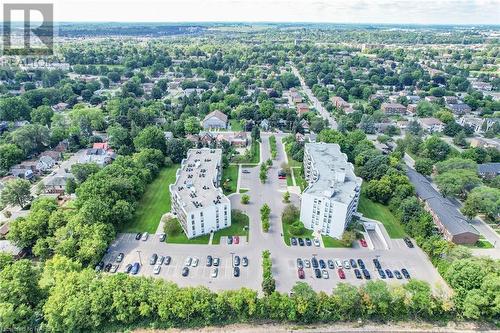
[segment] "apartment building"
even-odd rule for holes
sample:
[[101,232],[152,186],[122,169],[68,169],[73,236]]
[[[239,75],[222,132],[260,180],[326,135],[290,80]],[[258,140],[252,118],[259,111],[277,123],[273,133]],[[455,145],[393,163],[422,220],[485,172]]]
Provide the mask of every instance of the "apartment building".
[[172,212],[178,219],[187,237],[193,238],[231,226],[231,206],[230,201],[223,193],[222,189],[219,187],[222,173],[222,149],[216,149],[202,148],[188,150],[187,157],[182,161],[181,166],[177,171],[175,184],[170,185],[170,189],[172,205]]
[[300,218],[306,228],[310,229],[335,238],[340,238],[357,209],[359,199],[362,180],[354,174],[353,165],[347,161],[347,156],[341,152],[338,144],[316,143],[306,143],[304,150],[304,173],[308,186],[304,191],[302,195]]

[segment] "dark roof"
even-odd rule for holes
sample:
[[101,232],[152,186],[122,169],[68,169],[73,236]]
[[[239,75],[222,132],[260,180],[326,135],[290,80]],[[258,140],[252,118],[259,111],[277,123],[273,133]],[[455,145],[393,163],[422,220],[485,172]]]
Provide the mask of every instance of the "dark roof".
[[413,169],[407,167],[407,174],[410,180],[415,187],[417,196],[428,204],[432,210],[438,217],[442,224],[448,231],[452,235],[457,235],[465,233],[469,233],[478,234],[478,232],[469,224],[467,219],[461,213],[453,203],[448,199],[443,197],[431,184],[428,179]]
[[500,163],[483,163],[485,164],[480,164],[477,166],[478,172],[478,173],[483,174],[500,174]]

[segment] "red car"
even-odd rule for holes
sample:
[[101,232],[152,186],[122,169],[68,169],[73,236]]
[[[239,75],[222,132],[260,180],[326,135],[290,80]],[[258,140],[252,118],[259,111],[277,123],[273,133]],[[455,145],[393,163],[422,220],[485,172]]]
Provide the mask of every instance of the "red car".
[[234,243],[235,244],[239,244],[239,236],[235,236],[233,237]]
[[343,270],[344,269],[339,268],[338,270],[338,274],[340,278],[341,279],[345,279],[345,274]]
[[281,169],[278,173],[278,179],[286,179],[286,173],[282,170]]
[[365,239],[360,239],[360,243],[362,247],[367,247],[367,241],[366,243]]
[[301,268],[299,268],[298,271],[298,275],[299,279],[303,279],[305,278],[305,274],[303,269]]

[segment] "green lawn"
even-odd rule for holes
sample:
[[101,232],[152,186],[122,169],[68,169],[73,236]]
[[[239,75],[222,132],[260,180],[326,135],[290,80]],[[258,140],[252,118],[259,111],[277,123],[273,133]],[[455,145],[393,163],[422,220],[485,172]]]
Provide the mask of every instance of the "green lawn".
[[406,234],[403,227],[392,213],[387,206],[372,201],[362,192],[358,207],[358,211],[364,215],[365,217],[379,221],[384,225],[388,233],[391,238],[402,238],[406,236]]
[[326,248],[345,248],[349,246],[345,246],[340,240],[330,237],[331,236],[322,235],[322,237],[323,243]]
[[301,191],[305,191],[303,190],[307,187],[307,183],[303,177],[301,173],[301,169],[300,167],[298,168],[294,168],[294,176],[297,187],[298,185],[301,189]]
[[168,236],[167,239],[167,243],[184,244],[208,244],[210,236],[209,234],[194,238],[190,239],[189,240],[183,231],[182,232],[175,236]]
[[300,168],[302,166],[302,162],[297,161],[293,159],[289,153],[289,149],[290,144],[285,144],[285,151],[287,155],[288,160],[288,164],[292,169],[292,167],[296,168],[296,167]]
[[220,230],[215,233],[213,237],[212,244],[220,244],[220,238],[223,236],[246,236],[248,241],[249,231],[249,217],[241,211],[235,210],[231,210],[231,226],[227,228]]
[[235,119],[231,119],[230,121],[231,129],[232,131],[239,132],[243,131],[243,128],[240,121]]
[[171,199],[168,187],[171,184],[175,182],[176,171],[180,166],[177,164],[161,170],[158,176],[152,183],[148,185],[144,194],[139,203],[133,219],[131,222],[123,226],[121,230],[123,232],[142,232],[155,233],[161,218],[163,214],[170,211],[171,207]]
[[239,172],[239,167],[236,165],[229,165],[227,168],[223,169],[222,177],[222,181],[221,181],[223,185],[222,187],[224,191],[224,194],[229,195],[227,194],[235,193],[237,189],[238,176]]
[[286,181],[287,179],[287,186],[293,186],[293,181],[292,176],[291,174],[287,174]]
[[313,231],[306,228],[303,230],[305,230],[303,234],[299,236],[295,236],[290,233],[289,228],[289,224],[287,224],[282,221],[283,233],[284,240],[287,246],[290,246],[290,238],[293,237],[309,238],[313,239],[312,235]]
[[477,244],[471,245],[466,245],[467,247],[472,248],[476,248],[489,249],[493,248],[493,245],[485,239],[480,239],[475,243]]
[[243,155],[237,155],[233,157],[233,163],[246,164],[258,164],[260,161],[260,143],[258,142],[252,142],[252,144],[250,148],[250,152],[251,152],[250,158],[247,158]]

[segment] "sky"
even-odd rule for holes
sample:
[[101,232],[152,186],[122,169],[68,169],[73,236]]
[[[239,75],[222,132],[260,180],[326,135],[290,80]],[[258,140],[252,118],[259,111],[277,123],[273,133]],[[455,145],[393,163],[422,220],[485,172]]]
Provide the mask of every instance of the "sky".
[[33,2],[53,3],[55,21],[150,22],[212,22],[216,21],[229,22],[316,22],[339,23],[387,23],[420,24],[500,24],[500,0],[139,0],[28,0],[3,0],[2,2]]

